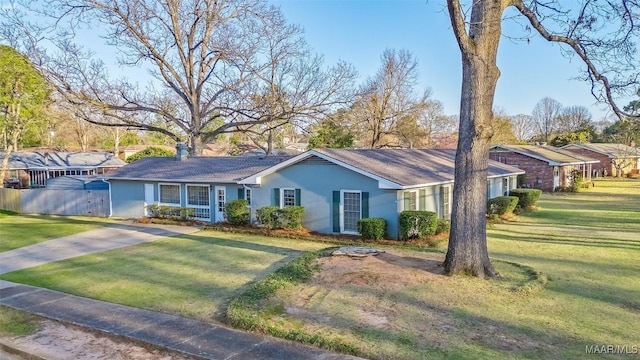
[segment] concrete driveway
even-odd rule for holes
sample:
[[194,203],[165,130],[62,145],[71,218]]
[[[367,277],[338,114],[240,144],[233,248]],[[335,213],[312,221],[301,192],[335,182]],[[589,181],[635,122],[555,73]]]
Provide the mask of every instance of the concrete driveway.
[[60,238],[50,240],[13,250],[0,253],[0,274],[6,273],[71,258],[153,241],[164,238],[197,232],[200,228],[194,227],[153,224],[122,224],[110,224],[100,228]]

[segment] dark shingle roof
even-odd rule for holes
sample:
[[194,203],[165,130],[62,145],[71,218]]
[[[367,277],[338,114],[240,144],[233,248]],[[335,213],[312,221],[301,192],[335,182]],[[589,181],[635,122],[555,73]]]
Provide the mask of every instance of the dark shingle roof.
[[[431,184],[453,182],[455,165],[455,150],[445,149],[315,149],[318,153],[371,174],[400,185],[404,187]],[[520,169],[489,160],[488,177],[524,173]]]
[[[453,182],[455,165],[455,150],[417,149],[317,149],[296,157],[269,156],[265,157],[191,157],[179,162],[172,157],[163,157],[143,158],[108,174],[108,179],[120,179],[195,182],[235,182],[264,171],[269,172],[276,171],[281,163],[291,159],[294,164],[316,154],[329,160],[369,175],[380,178],[404,187]],[[520,169],[493,161],[489,161],[488,177],[524,173]]]
[[108,179],[127,179],[196,182],[196,181],[209,182],[234,182],[277,164],[289,158],[276,156],[258,157],[236,157],[227,156],[223,157],[189,157],[181,162],[173,157],[151,157],[138,160],[108,174]]
[[587,163],[598,163],[598,160],[563,149],[545,145],[492,145],[492,151],[498,151],[502,150],[511,151],[533,158],[547,162],[551,165],[565,165]]

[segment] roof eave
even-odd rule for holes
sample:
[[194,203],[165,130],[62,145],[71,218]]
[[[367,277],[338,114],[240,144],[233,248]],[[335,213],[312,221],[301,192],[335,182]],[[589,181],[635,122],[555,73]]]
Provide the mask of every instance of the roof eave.
[[175,179],[169,178],[151,178],[129,177],[108,177],[108,176],[103,178],[107,181],[115,180],[124,181],[137,181],[160,182],[164,182],[187,183],[216,183],[235,184],[239,184],[239,181],[235,180],[223,179],[189,179],[179,178]]
[[445,181],[440,181],[436,182],[419,184],[413,185],[406,185],[402,186],[399,190],[404,190],[418,188],[429,187],[433,186],[442,185],[453,184],[455,180],[447,180]]
[[[522,151],[516,148],[512,148],[504,145],[493,145],[490,149],[496,148],[500,148],[505,150],[514,152],[519,154],[525,156],[541,161],[546,162],[551,166],[559,166],[574,165],[588,163],[596,163],[600,160],[592,161],[583,161],[563,163],[548,158],[541,155],[536,154],[532,154],[525,151]],[[569,157],[574,157],[573,155]]]
[[526,173],[526,172],[522,170],[522,171],[507,173],[492,175],[488,175],[487,177],[488,179],[492,179],[501,177],[505,177],[521,175]]

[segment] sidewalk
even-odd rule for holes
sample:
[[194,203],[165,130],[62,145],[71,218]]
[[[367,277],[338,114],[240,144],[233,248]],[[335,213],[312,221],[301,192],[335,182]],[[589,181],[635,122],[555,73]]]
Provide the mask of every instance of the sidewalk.
[[40,316],[148,343],[190,355],[206,359],[231,359],[235,360],[246,359],[308,359],[312,360],[357,359],[356,357],[338,354],[284,340],[239,331],[208,323],[175,316],[71,295],[51,290],[13,283],[0,280],[0,304],[13,308],[27,311]]
[[[43,317],[124,337],[205,359],[265,359],[314,359],[321,360],[344,359],[358,359],[354,357],[338,354],[280,339],[238,331],[221,326],[171,315],[71,295],[51,290],[0,280],[0,305],[26,311]],[[111,224],[101,228],[0,253],[0,274],[84,255],[157,240],[162,238],[197,232],[199,228],[166,225],[128,224]]]

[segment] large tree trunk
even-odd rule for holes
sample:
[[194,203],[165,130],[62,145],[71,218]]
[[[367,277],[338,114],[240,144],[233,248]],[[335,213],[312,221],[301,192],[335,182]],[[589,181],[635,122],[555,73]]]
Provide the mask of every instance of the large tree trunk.
[[501,33],[501,16],[503,9],[500,0],[480,0],[474,2],[468,36],[455,33],[461,48],[463,73],[461,99],[459,139],[457,149],[453,198],[452,222],[447,254],[444,264],[445,272],[449,274],[464,273],[480,277],[494,277],[496,273],[489,259],[486,238],[487,173],[490,140],[494,132],[491,125],[493,116],[492,109],[496,85],[500,74],[496,64],[497,49]]
[[204,147],[204,140],[201,134],[196,134],[198,135],[193,135],[190,139],[190,145],[189,154],[192,156],[202,156],[203,151]]

